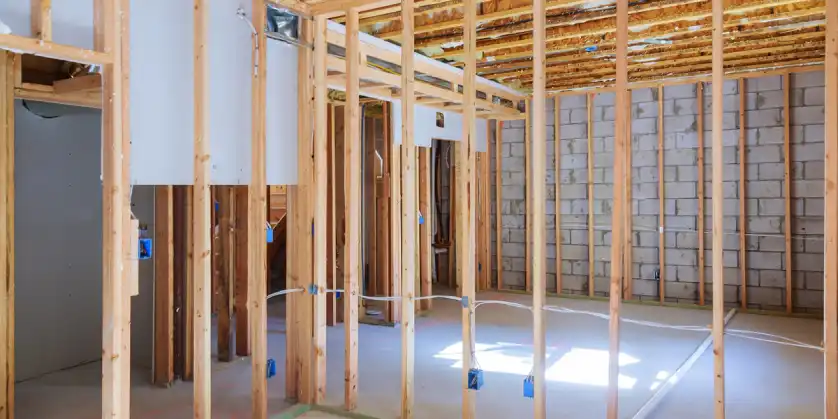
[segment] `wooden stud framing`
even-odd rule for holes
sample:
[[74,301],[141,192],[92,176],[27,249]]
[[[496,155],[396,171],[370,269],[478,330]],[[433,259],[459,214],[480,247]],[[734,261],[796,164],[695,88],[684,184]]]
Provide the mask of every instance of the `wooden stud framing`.
[[[119,55],[115,55],[108,51],[97,51],[79,48],[67,45],[57,44],[50,41],[43,40],[10,34],[0,34],[0,49],[68,61],[90,64],[105,65],[113,63]],[[114,1],[112,0],[100,0],[103,1]]]
[[[747,242],[746,240],[748,215],[747,210],[747,160],[746,137],[746,99],[747,87],[745,79],[739,79],[739,180],[739,249],[739,257],[740,297],[742,309],[747,309],[748,299]],[[785,160],[790,164],[790,159],[786,157]],[[786,109],[786,115],[788,118],[788,109]],[[784,156],[790,156],[788,152]],[[786,180],[788,183],[788,176]]]
[[229,362],[233,360],[235,352],[235,343],[233,335],[233,324],[235,273],[235,227],[235,188],[231,186],[217,186],[217,195],[220,211],[219,227],[220,261],[219,271],[217,319],[217,349],[219,361]]
[[249,356],[251,352],[248,322],[249,317],[248,302],[249,252],[248,248],[249,240],[248,222],[249,212],[248,187],[235,187],[235,256],[234,260],[235,266],[235,280],[234,289],[236,354],[240,356]]
[[[264,29],[266,25],[266,9],[262,0],[253,0],[253,25],[258,29],[253,36],[253,63],[255,69],[251,82],[252,95],[251,99],[252,115],[251,160],[251,180],[248,190],[248,230],[249,248],[248,291],[249,305],[248,309],[249,331],[252,348],[251,365],[251,406],[253,418],[265,419],[267,415],[267,380],[266,376],[267,350],[267,307],[265,297],[267,293],[267,247],[265,243],[265,225],[267,218],[267,196],[265,146],[266,117],[265,113],[266,53],[267,44]],[[305,129],[305,125],[298,125],[301,131]]]
[[456,196],[457,186],[457,160],[456,156],[457,150],[457,143],[447,141],[450,159],[454,161],[449,167],[449,214],[448,273],[448,285],[456,290],[457,295],[461,296],[462,288],[456,284],[457,278],[455,278],[456,266],[455,267],[457,252],[456,238],[457,226]]
[[665,303],[665,297],[666,268],[665,255],[665,182],[664,180],[665,168],[664,131],[664,108],[663,104],[664,90],[664,86],[658,86],[658,124],[657,128],[658,134],[658,143],[657,147],[658,155],[658,175],[659,179],[658,186],[659,210],[659,280],[659,297],[660,303]]
[[[712,94],[712,174],[712,216],[713,222],[712,241],[713,261],[723,261],[723,237],[724,204],[723,183],[724,176],[723,141],[723,84],[724,80],[723,59],[723,16],[724,0],[712,0],[713,18],[713,71]],[[722,263],[713,263],[713,321],[712,325],[714,362],[714,419],[723,419],[725,415],[724,344],[724,271]]]
[[[337,186],[335,179],[335,108],[334,104],[328,104],[328,127],[327,150],[327,181],[328,185],[327,210],[327,285],[329,289],[338,289],[337,282],[337,213],[335,204]],[[326,322],[327,326],[334,326],[337,322],[336,310],[337,308],[337,293],[329,293],[326,297]]]
[[587,203],[588,215],[587,220],[588,254],[588,296],[592,298],[595,294],[595,268],[594,225],[595,224],[594,209],[594,184],[593,179],[594,153],[593,140],[594,142],[593,121],[593,110],[594,94],[586,94],[587,114]]
[[632,90],[626,90],[626,106],[629,108],[625,115],[626,120],[625,151],[625,167],[624,165],[626,183],[623,192],[625,197],[624,210],[624,242],[623,255],[624,259],[623,282],[623,299],[628,300],[632,299],[633,295],[633,214],[632,191],[633,186],[632,175],[632,136],[631,132],[632,126]]
[[401,10],[403,23],[401,80],[402,86],[401,120],[402,156],[401,176],[403,183],[403,196],[401,220],[401,256],[402,261],[401,314],[401,371],[402,375],[401,392],[401,418],[409,419],[413,418],[414,396],[415,341],[414,326],[415,309],[416,257],[415,245],[417,224],[417,195],[415,167],[416,163],[416,149],[414,141],[414,105],[415,97],[413,52],[414,0],[402,0]]
[[561,97],[554,97],[554,123],[553,127],[554,141],[554,170],[555,174],[554,178],[555,186],[555,229],[556,235],[555,239],[556,253],[556,293],[561,295],[563,290],[562,283],[562,244],[561,221],[561,155]]
[[174,379],[174,263],[173,186],[156,186],[155,191],[155,239],[156,245],[154,251],[154,295],[154,331],[155,335],[154,344],[154,365],[153,380],[156,385],[168,386]]
[[[432,243],[433,239],[432,234],[432,227],[434,222],[435,216],[432,211],[431,203],[433,199],[431,195],[431,148],[419,148],[418,152],[419,165],[418,169],[419,181],[419,209],[423,217],[423,222],[419,227],[419,236],[420,292],[421,296],[428,296],[432,295],[433,252]],[[419,311],[426,311],[432,308],[432,299],[420,300],[419,307]]]
[[[479,154],[479,171],[480,175],[479,184],[480,191],[479,196],[479,206],[481,222],[479,224],[479,232],[481,239],[481,244],[477,247],[480,259],[479,274],[481,282],[479,286],[479,290],[488,290],[491,286],[492,259],[491,256],[491,213],[490,204],[491,192],[490,188],[491,184],[490,177],[491,173],[490,166],[491,154],[487,148],[487,152]],[[490,121],[486,121],[486,131],[488,136],[491,132],[490,125]]]
[[34,38],[45,41],[52,41],[52,0],[31,0],[31,32]]
[[824,349],[825,381],[825,419],[838,419],[838,187],[838,113],[838,3],[831,1],[826,4],[826,29],[825,88],[825,210],[825,249],[824,302]]
[[525,288],[526,291],[532,291],[533,231],[533,214],[534,214],[532,201],[533,193],[533,184],[532,173],[533,165],[532,142],[532,121],[533,111],[529,101],[525,101],[525,165],[525,196],[526,202],[525,206],[526,212],[525,218],[526,222],[526,237],[525,260],[526,265]]
[[502,213],[502,188],[503,184],[502,175],[502,166],[503,154],[502,150],[503,140],[503,121],[496,121],[495,154],[495,187],[496,195],[495,199],[496,207],[496,217],[495,221],[496,235],[496,255],[497,277],[497,290],[503,289],[503,265],[502,246],[503,242],[502,235],[503,230]]
[[194,374],[194,331],[195,327],[194,320],[194,312],[195,308],[194,295],[192,291],[194,280],[194,271],[193,266],[195,261],[193,244],[194,240],[194,228],[193,224],[194,214],[194,195],[192,191],[193,187],[192,185],[184,187],[184,210],[185,214],[184,237],[185,241],[184,245],[186,252],[184,283],[183,287],[185,295],[184,302],[184,347],[183,376],[184,380],[193,380]]
[[[19,57],[5,51],[0,53],[0,118],[4,123],[0,130],[0,282],[2,286],[0,294],[0,418],[9,419],[14,417],[14,407],[15,317],[14,305],[15,293],[15,181],[14,159],[15,135],[14,94],[15,62]],[[103,375],[103,384],[108,383],[104,379]]]
[[790,84],[790,74],[785,74],[783,78],[784,116],[784,143],[783,147],[784,165],[784,182],[783,187],[784,205],[785,209],[784,214],[784,242],[785,250],[784,254],[785,260],[784,266],[785,270],[785,298],[786,312],[790,314],[793,310],[793,284],[792,280],[793,268],[793,258],[792,235],[793,228],[792,185],[793,180],[791,174],[793,157],[792,153],[791,140],[790,111],[791,113],[790,100],[791,91]]
[[[345,359],[345,394],[344,407],[351,411],[357,407],[358,391],[358,330],[359,290],[362,269],[360,256],[361,244],[361,214],[360,169],[362,157],[360,150],[361,141],[360,134],[360,114],[359,91],[360,87],[359,70],[360,66],[359,17],[357,9],[350,9],[347,13],[346,35],[347,81],[345,116],[346,179],[347,183],[346,213],[347,265],[345,272],[345,342],[346,346]],[[394,251],[394,255],[401,254]],[[399,153],[393,153],[394,157]]]
[[533,0],[534,32],[533,64],[534,68],[532,130],[533,138],[531,142],[533,160],[532,181],[532,224],[534,228],[532,233],[533,245],[532,275],[533,283],[533,331],[534,419],[546,419],[546,386],[545,377],[546,355],[546,333],[544,304],[546,295],[546,164],[546,109],[545,76],[546,0]]
[[209,145],[207,128],[209,124],[206,100],[208,65],[205,47],[208,17],[208,11],[205,0],[194,0],[194,99],[195,117],[193,206],[193,268],[194,322],[194,368],[193,405],[195,418],[211,418],[211,240],[212,221],[210,215],[212,204],[210,197],[210,176]]
[[706,236],[705,225],[705,170],[704,123],[704,82],[698,82],[696,87],[697,95],[697,106],[698,110],[697,123],[697,186],[698,208],[697,227],[698,249],[698,275],[699,305],[705,305],[705,265],[705,240]]
[[465,66],[463,76],[463,133],[462,140],[456,154],[457,187],[461,196],[456,202],[457,222],[456,235],[458,275],[461,282],[462,296],[468,300],[462,312],[462,397],[462,419],[472,419],[476,415],[476,400],[475,393],[468,389],[468,370],[474,367],[475,338],[474,333],[474,306],[475,288],[474,284],[475,272],[475,220],[476,196],[474,192],[475,178],[474,168],[475,164],[476,128],[475,122],[476,90],[475,86],[476,62],[475,54],[476,44],[476,0],[463,0],[464,28]]
[[312,403],[318,404],[325,401],[326,387],[326,314],[327,244],[328,164],[327,160],[328,148],[328,88],[326,84],[327,69],[326,64],[327,51],[326,32],[326,17],[316,16],[314,28],[314,102],[315,106],[314,117],[314,169],[313,214],[314,244],[313,283],[317,288],[318,292],[314,299],[313,365],[314,390]]
[[[95,43],[100,51],[91,54],[107,58],[103,70],[103,97],[110,98],[103,110],[103,313],[103,331],[102,416],[112,418],[126,418],[128,413],[126,406],[129,391],[126,387],[128,374],[126,358],[130,358],[126,341],[126,314],[125,262],[126,228],[129,218],[124,201],[128,188],[124,172],[127,168],[127,162],[122,158],[125,151],[123,123],[124,112],[122,97],[126,88],[123,84],[121,52],[122,44],[119,37],[122,33],[122,3],[117,0],[101,0],[94,3],[96,20],[95,31]],[[51,43],[31,39],[41,49],[49,49]],[[14,35],[0,35],[1,43]],[[74,53],[78,50],[72,47]]]
[[628,75],[627,66],[628,42],[628,0],[617,0],[616,66],[617,70],[616,81],[614,167],[612,218],[610,291],[609,296],[609,372],[607,406],[607,419],[618,419],[618,389],[620,339],[620,313],[622,298],[622,275],[625,271],[625,265],[617,262],[621,260],[623,242],[625,215],[625,201],[627,197],[624,193],[625,183],[626,146],[630,113],[630,103],[627,88]]

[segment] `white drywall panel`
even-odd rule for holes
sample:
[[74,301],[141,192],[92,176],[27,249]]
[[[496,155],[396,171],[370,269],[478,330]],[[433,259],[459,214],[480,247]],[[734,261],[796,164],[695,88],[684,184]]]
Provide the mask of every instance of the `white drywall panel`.
[[130,119],[132,148],[131,153],[131,184],[144,185],[187,185],[193,183],[194,118],[193,87],[193,11],[191,2],[163,0],[131,0],[130,47]]
[[298,178],[297,152],[298,148],[298,47],[279,41],[268,39],[267,58],[266,119],[266,168],[268,185],[296,185]]
[[252,31],[250,25],[237,15],[237,10],[242,6],[247,16],[252,16],[252,2],[242,2],[238,0],[214,0],[209,2],[207,43],[208,77],[208,129],[207,134],[209,141],[211,170],[210,183],[218,185],[246,185],[250,182],[252,124],[251,87],[253,70],[252,61]]

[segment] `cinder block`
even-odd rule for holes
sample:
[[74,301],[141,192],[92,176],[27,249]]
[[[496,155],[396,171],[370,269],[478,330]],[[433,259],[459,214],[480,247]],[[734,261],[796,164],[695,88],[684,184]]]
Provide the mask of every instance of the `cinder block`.
[[769,91],[758,92],[756,95],[756,109],[784,108],[784,92],[781,90],[773,90]]
[[524,228],[525,224],[524,218],[522,216],[510,215],[502,215],[502,226],[509,228]]
[[658,115],[658,109],[657,102],[636,102],[633,106],[633,119],[636,120],[643,118],[648,118],[655,119]]
[[753,78],[748,81],[747,90],[754,92],[760,92],[772,90],[782,90],[782,76],[769,76],[765,77]]
[[[583,169],[587,167],[587,155],[583,154],[569,154],[561,156],[561,169]],[[523,171],[524,169],[522,166],[519,170]],[[503,163],[506,164],[506,162]]]
[[697,263],[697,257],[696,252],[688,250],[680,249],[675,249],[667,248],[665,252],[667,265],[682,265],[695,266]]
[[675,245],[681,249],[698,249],[698,234],[691,232],[677,232],[676,235]]
[[824,106],[806,106],[804,107],[800,107],[792,108],[791,117],[791,123],[795,125],[824,124]]
[[792,88],[800,88],[824,86],[825,84],[825,77],[823,71],[816,71],[812,72],[793,73],[790,82]]
[[804,200],[804,215],[809,216],[824,216],[824,200],[821,198],[809,198]]
[[804,89],[804,99],[803,104],[806,106],[820,105],[824,105],[825,101],[825,92],[824,87],[811,87]]
[[825,136],[824,125],[820,124],[813,124],[809,125],[804,125],[804,142],[811,143],[823,143]]
[[757,129],[757,136],[756,140],[757,144],[762,145],[784,144],[784,127],[765,127]]
[[682,198],[696,198],[696,182],[671,182],[669,183],[665,183],[665,197],[675,199]]
[[753,269],[764,270],[783,270],[783,258],[781,253],[777,252],[772,252],[752,251],[747,253],[748,266]]
[[791,146],[792,160],[800,162],[815,161],[823,161],[824,159],[825,148],[823,143],[809,143],[805,144],[796,144]]
[[785,214],[785,203],[784,199],[774,199],[766,198],[757,200],[758,204],[758,214],[762,216],[781,216]]
[[785,272],[781,270],[759,270],[759,286],[764,287],[782,288],[785,287]]
[[792,293],[793,306],[799,308],[806,308],[823,309],[823,293],[818,291],[806,290],[799,290]]
[[760,163],[758,166],[758,174],[757,178],[760,180],[783,180],[785,175],[785,167],[783,163],[776,162],[778,163]]
[[689,84],[685,84],[669,86],[663,87],[664,99],[691,98],[696,97],[696,85],[691,83]]
[[677,116],[665,117],[664,124],[664,134],[682,132],[693,132],[697,130],[697,117],[693,115],[686,115],[684,116]]
[[680,300],[686,300],[693,301],[698,298],[698,284],[689,282],[673,282],[667,281],[665,285],[666,298],[677,298]]
[[824,264],[824,255],[816,253],[795,253],[792,260],[793,266],[798,267],[797,269],[815,272],[822,272]]
[[746,184],[746,196],[750,198],[777,198],[782,197],[782,184],[778,181],[748,181]]
[[643,88],[641,89],[635,89],[631,91],[631,95],[632,103],[651,102],[657,101],[657,89],[649,88]]
[[747,231],[750,233],[765,233],[776,234],[782,232],[783,221],[782,217],[748,217],[747,224]]
[[824,194],[824,182],[821,180],[799,180],[792,183],[792,197],[799,198],[821,198]]
[[575,124],[587,122],[587,110],[584,106],[583,108],[574,108],[570,110],[570,123]]
[[698,214],[698,199],[677,199],[675,204],[676,206],[676,214],[681,216],[690,215],[694,216]]
[[664,164],[667,166],[677,166],[684,165],[691,166],[696,164],[697,160],[697,149],[674,149],[664,151]]
[[562,250],[562,255],[565,260],[588,260],[588,250],[587,246],[571,245],[563,245]]
[[509,229],[508,232],[509,238],[509,242],[514,243],[526,243],[526,231],[522,229]]
[[778,288],[754,287],[748,287],[748,300],[750,304],[766,305],[777,306],[783,304],[783,291]]
[[824,276],[822,272],[805,272],[805,285],[806,289],[823,291],[824,285]]

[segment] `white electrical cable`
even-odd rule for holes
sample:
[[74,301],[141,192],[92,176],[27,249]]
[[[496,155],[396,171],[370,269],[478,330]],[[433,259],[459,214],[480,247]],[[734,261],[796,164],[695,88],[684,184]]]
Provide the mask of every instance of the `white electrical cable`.
[[267,298],[268,299],[287,294],[297,292],[303,292],[306,290],[303,288],[294,288],[296,289],[292,289],[282,290],[268,295]]
[[482,300],[478,301],[475,301],[474,308],[476,308],[482,305],[491,304],[495,304],[508,306],[516,308],[520,308],[532,311],[532,307],[526,305],[513,302],[506,301],[500,300]]
[[414,300],[419,301],[417,300],[421,300],[442,299],[446,299],[453,300],[459,302],[463,301],[460,297],[445,295],[432,295],[430,296],[426,296],[414,297]]

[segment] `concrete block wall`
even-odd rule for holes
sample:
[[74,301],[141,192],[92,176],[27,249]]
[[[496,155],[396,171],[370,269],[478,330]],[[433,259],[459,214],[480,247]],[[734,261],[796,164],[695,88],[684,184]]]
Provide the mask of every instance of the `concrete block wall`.
[[[632,90],[631,111],[633,250],[633,286],[635,298],[657,300],[659,283],[658,237],[660,194],[658,183],[658,118],[663,118],[665,246],[666,266],[664,271],[666,299],[673,302],[696,303],[699,297],[698,257],[698,177],[699,103],[696,83],[663,87],[663,116],[658,113],[658,88]],[[782,76],[746,79],[745,103],[747,232],[748,302],[752,308],[779,310],[785,305],[784,218],[784,97]],[[790,109],[792,175],[793,303],[796,311],[820,311],[822,307],[823,267],[823,121],[824,81],[822,72],[791,74]],[[561,231],[563,293],[588,294],[587,180],[588,120],[586,94],[562,96],[559,115],[560,133]],[[502,150],[502,233],[504,287],[516,289],[524,288],[526,267],[526,206],[524,121],[511,121],[504,124]],[[593,185],[595,294],[607,296],[610,267],[610,237],[613,182],[614,93],[599,93],[593,95]],[[739,303],[742,281],[739,275],[739,84],[731,79],[724,84],[724,116],[723,120],[725,217],[724,264],[726,302]],[[712,130],[712,84],[704,84],[705,237],[705,280],[706,302],[712,301]],[[548,100],[547,156],[547,290],[555,291],[555,237],[553,99]]]

